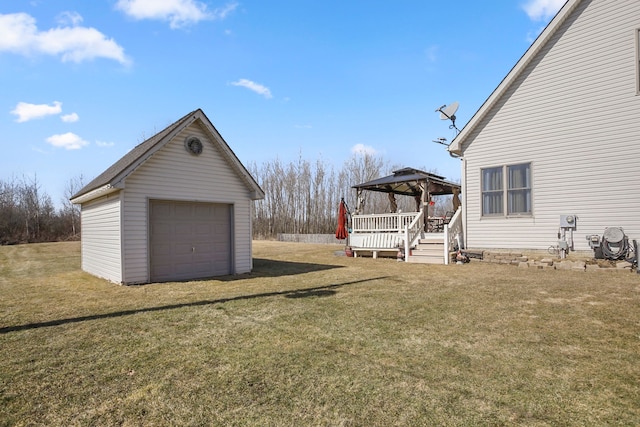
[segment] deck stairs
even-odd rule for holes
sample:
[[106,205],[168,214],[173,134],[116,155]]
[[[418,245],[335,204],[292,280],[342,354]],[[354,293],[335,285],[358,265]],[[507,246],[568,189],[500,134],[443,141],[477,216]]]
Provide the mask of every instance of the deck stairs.
[[412,263],[437,264],[444,264],[444,233],[423,233],[416,245],[411,251],[406,261]]

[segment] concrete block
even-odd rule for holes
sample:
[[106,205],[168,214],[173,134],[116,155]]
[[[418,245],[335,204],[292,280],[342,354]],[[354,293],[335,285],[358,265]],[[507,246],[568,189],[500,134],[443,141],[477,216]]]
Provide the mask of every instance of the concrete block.
[[621,269],[632,268],[632,264],[626,261],[621,261],[616,263],[616,267],[617,269]]
[[573,269],[574,265],[574,263],[570,261],[562,261],[558,263],[555,263],[555,268],[559,270],[569,270]]

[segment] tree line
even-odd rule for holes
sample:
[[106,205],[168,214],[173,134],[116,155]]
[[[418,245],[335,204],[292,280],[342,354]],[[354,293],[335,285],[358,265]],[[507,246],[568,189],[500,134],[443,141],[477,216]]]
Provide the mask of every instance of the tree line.
[[[258,166],[254,163],[247,168],[265,192],[265,199],[253,202],[253,232],[255,238],[275,238],[279,233],[292,234],[329,234],[335,232],[340,201],[343,197],[352,212],[356,207],[356,193],[352,186],[373,180],[390,174],[404,166],[391,165],[380,156],[366,152],[354,154],[338,169],[323,160],[309,161],[300,157],[295,161],[285,164],[278,159],[268,161]],[[363,213],[381,213],[390,212],[390,201],[387,194],[375,192],[368,192]],[[435,197],[434,214],[441,214],[452,209],[451,197]],[[415,200],[411,197],[399,197],[396,202],[398,209],[406,212],[415,211]]]
[[[304,234],[330,234],[335,232],[340,199],[344,199],[352,212],[356,207],[356,193],[352,186],[388,175],[403,166],[391,165],[380,156],[362,151],[353,155],[338,169],[323,159],[312,161],[301,158],[286,164],[277,158],[260,164],[250,163],[247,168],[265,192],[265,199],[253,202],[253,232],[255,238],[274,238],[281,233]],[[84,186],[83,176],[73,177],[66,184],[61,206],[56,208],[50,196],[44,190],[36,177],[23,177],[0,181],[0,245],[80,239],[80,209],[69,201],[70,197]],[[385,193],[368,192],[363,213],[382,213],[390,211],[390,200]],[[415,201],[409,197],[397,197],[397,208],[406,212],[415,210]],[[451,210],[451,198],[436,198],[435,214]]]
[[61,207],[56,208],[51,197],[44,191],[36,176],[30,177],[23,176],[19,178],[15,177],[5,180],[0,180],[0,245],[72,240],[77,240],[80,236],[80,214],[79,207],[70,203],[69,198],[83,186],[83,177],[81,176],[70,179],[65,188]]

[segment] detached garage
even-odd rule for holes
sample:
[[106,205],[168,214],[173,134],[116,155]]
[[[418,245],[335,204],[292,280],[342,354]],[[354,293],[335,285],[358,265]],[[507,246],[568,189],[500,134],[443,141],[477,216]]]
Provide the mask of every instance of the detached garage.
[[90,273],[117,283],[134,284],[195,279],[248,272],[252,270],[252,241],[251,202],[265,197],[264,193],[203,112],[199,109],[190,113],[133,149],[72,197],[71,202],[81,205],[82,243],[82,269]]

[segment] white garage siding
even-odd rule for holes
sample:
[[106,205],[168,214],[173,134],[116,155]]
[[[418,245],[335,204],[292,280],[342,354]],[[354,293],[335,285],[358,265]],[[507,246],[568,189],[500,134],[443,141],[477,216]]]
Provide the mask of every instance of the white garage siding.
[[[496,105],[463,141],[466,230],[467,246],[471,248],[512,248],[545,249],[556,243],[560,214],[575,214],[578,218],[574,241],[576,250],[589,250],[586,234],[601,234],[606,226],[621,226],[631,238],[640,239],[640,99],[636,91],[638,65],[636,56],[637,30],[640,26],[640,0],[594,0],[582,1],[533,60],[512,83]],[[481,168],[532,162],[532,216],[490,218],[481,216]]]
[[122,263],[121,250],[121,230],[120,226],[121,206],[121,200],[120,193],[115,193],[95,200],[82,205],[81,220],[81,235],[82,269],[89,273],[116,283],[122,283],[121,267]]
[[[148,212],[150,200],[166,200],[214,203],[232,205],[233,216],[232,220],[234,259],[233,273],[242,273],[249,272],[252,266],[251,253],[250,195],[247,186],[240,179],[212,140],[210,135],[196,122],[187,127],[131,174],[125,181],[126,191],[124,197],[123,227],[124,243],[124,275],[126,283],[142,283],[150,281],[149,263]],[[202,141],[204,148],[202,154],[196,157],[185,150],[184,143],[185,138],[192,135],[196,136]]]

